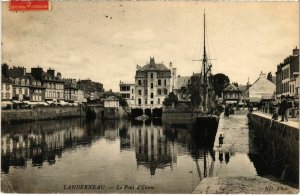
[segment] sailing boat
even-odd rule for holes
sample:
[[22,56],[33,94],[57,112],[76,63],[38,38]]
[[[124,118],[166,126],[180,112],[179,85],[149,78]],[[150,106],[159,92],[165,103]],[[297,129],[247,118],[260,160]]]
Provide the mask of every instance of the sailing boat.
[[[202,100],[202,110],[201,115],[196,116],[196,120],[194,126],[195,124],[196,135],[202,137],[208,145],[213,145],[215,139],[216,133],[218,126],[219,117],[213,113],[214,111],[214,103],[213,105],[214,100],[213,99],[214,97],[212,89],[212,83],[210,78],[212,65],[210,62],[211,58],[210,60],[207,56],[206,45],[206,24],[205,11],[204,14],[204,36],[203,55],[203,59],[201,59],[202,63],[200,78],[200,96]],[[198,127],[202,127],[203,128],[198,128]]]

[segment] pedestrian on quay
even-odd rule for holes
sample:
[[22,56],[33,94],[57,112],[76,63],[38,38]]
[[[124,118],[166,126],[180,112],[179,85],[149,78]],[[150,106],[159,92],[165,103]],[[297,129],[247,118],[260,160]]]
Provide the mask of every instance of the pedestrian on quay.
[[229,161],[230,157],[229,152],[226,152],[225,155],[225,163],[227,164]]
[[284,122],[284,121],[288,122],[288,113],[289,109],[288,108],[288,104],[287,100],[285,96],[281,96],[282,100],[279,108],[279,113],[281,116],[281,121]]
[[228,105],[226,105],[225,108],[225,114],[224,112],[225,116],[229,116],[230,114],[230,110]]
[[219,147],[221,147],[223,143],[224,138],[225,137],[221,135],[223,134],[220,134],[219,139]]
[[250,113],[254,112],[253,111],[253,104],[251,102],[249,108]]
[[221,164],[223,161],[223,152],[221,151],[219,151],[219,160]]
[[274,120],[278,120],[278,116],[279,116],[277,112],[276,113],[276,109],[273,109],[272,112],[272,117],[270,127],[272,126]]

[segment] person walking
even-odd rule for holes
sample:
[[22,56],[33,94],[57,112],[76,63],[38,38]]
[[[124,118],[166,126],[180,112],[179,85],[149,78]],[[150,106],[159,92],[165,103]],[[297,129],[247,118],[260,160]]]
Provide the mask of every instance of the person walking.
[[280,106],[279,110],[280,109],[281,119],[282,123],[284,121],[286,121],[288,122],[288,113],[289,109],[288,108],[288,104],[287,100],[285,96],[282,96],[282,100]]
[[219,139],[219,147],[221,147],[223,143],[224,136],[221,135],[223,134],[220,134]]

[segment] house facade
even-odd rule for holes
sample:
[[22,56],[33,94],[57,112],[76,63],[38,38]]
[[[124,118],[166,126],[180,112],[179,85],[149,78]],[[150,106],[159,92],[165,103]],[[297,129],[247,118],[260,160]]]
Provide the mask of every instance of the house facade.
[[261,101],[262,100],[270,100],[275,99],[275,92],[276,88],[275,84],[268,80],[266,76],[266,74],[261,72],[258,79],[253,83],[251,87],[249,87],[249,102],[252,103],[257,103]]
[[223,91],[222,93],[223,101],[224,104],[239,104],[242,96],[241,90],[236,86],[232,84],[229,84]]
[[63,79],[64,83],[64,99],[68,102],[74,102],[76,101],[77,103],[78,97],[78,86],[76,80],[77,79]]
[[151,58],[149,63],[142,67],[137,65],[136,69],[135,82],[135,107],[146,108],[161,108],[163,104],[165,98],[172,90],[175,86],[175,81],[177,80],[172,77],[176,77],[176,68],[173,68],[172,63],[168,68],[162,63],[155,63],[154,57]]
[[119,108],[119,101],[116,97],[112,96],[107,97],[109,98],[104,99],[104,108]]
[[299,75],[299,49],[296,47],[297,48],[293,49],[293,54],[284,59],[284,61],[278,65],[277,64],[276,79],[276,95],[278,99],[280,99],[282,95],[287,96],[298,98],[297,94],[296,93],[296,84],[297,86],[296,80]]
[[133,83],[128,82],[124,82],[120,81],[119,88],[120,86],[120,96],[125,99],[129,107],[134,107],[135,103],[135,84]]
[[35,79],[40,81],[45,88],[45,100],[48,101],[55,101],[64,100],[64,82],[61,78],[61,74],[58,72],[56,76],[55,74],[55,70],[51,69],[48,69],[47,72],[44,72],[42,68],[38,67],[36,68],[31,68],[31,74],[34,78]]
[[8,101],[12,100],[13,94],[13,87],[12,83],[14,83],[9,78],[5,77],[2,74],[1,81],[1,101]]

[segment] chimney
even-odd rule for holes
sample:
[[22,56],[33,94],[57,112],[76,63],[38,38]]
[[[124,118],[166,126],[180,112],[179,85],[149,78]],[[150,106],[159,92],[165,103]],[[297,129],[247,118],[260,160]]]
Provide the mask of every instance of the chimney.
[[261,71],[259,78],[262,79],[266,79],[266,73],[264,73]]
[[293,49],[293,55],[297,56],[298,54],[299,56],[299,49],[297,47],[297,45],[295,49]]
[[57,78],[60,79],[61,79],[61,73],[59,72],[57,72]]
[[155,61],[153,56],[153,58],[150,57],[150,63],[151,65],[155,65]]
[[49,68],[47,71],[47,74],[53,77],[55,76],[55,70]]
[[138,65],[137,64],[136,69],[137,71],[141,69],[142,68]]
[[171,70],[172,68],[172,62],[170,62],[169,67]]

